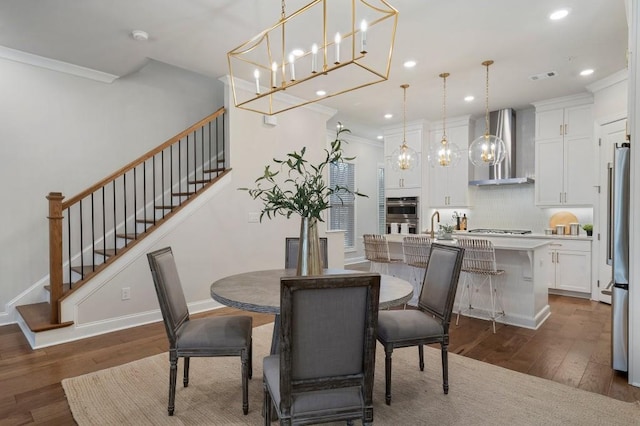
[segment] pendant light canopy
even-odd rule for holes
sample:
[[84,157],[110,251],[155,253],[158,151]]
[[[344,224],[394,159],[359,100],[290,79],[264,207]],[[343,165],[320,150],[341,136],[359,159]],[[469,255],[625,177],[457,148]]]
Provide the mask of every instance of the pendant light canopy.
[[432,146],[428,154],[428,161],[431,167],[453,167],[458,164],[461,156],[459,147],[456,144],[449,141],[447,136],[446,117],[446,79],[451,74],[447,73],[438,74],[443,80],[443,100],[442,107],[443,127],[442,129],[443,133],[440,143]]
[[481,63],[486,67],[486,97],[485,133],[473,141],[469,148],[469,160],[476,166],[493,166],[503,161],[506,153],[506,145],[502,139],[494,135],[490,135],[489,130],[489,105],[488,101],[489,95],[489,66],[493,64],[493,60],[488,60]]
[[391,156],[391,165],[394,170],[401,171],[409,170],[415,167],[419,160],[417,152],[406,144],[406,90],[409,86],[407,83],[400,86],[404,90],[403,105],[403,136],[402,143],[398,148],[394,150]]

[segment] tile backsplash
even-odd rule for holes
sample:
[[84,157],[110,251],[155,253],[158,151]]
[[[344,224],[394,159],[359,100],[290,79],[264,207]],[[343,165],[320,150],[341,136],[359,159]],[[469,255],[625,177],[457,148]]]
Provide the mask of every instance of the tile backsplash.
[[[472,208],[466,209],[439,209],[441,219],[441,223],[454,223],[452,217],[455,210],[460,215],[466,214],[468,219],[468,229],[483,228],[514,229],[530,230],[535,233],[543,233],[548,226],[551,216],[560,211],[567,211],[573,213],[581,224],[588,223],[593,223],[593,208],[540,208],[535,206],[534,199],[535,184],[497,186],[469,187],[469,194]],[[425,229],[429,227],[428,218],[422,221]]]

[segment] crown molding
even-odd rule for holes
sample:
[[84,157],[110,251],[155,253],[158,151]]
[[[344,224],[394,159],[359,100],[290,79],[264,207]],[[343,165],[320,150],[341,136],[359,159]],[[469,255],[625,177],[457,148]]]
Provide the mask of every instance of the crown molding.
[[628,80],[628,69],[625,68],[609,76],[599,80],[585,87],[592,93],[595,93],[599,91],[603,90],[616,84]]
[[119,77],[119,76],[92,69],[40,56],[22,51],[0,46],[0,58],[51,70],[64,73],[105,83],[111,83]]

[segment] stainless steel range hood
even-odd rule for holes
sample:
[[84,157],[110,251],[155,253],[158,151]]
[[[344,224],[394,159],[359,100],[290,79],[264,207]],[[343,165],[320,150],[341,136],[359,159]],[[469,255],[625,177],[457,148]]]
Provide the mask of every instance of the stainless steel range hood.
[[491,112],[490,117],[489,129],[491,134],[495,135],[504,141],[506,148],[506,154],[504,160],[500,163],[489,168],[489,179],[469,181],[469,185],[481,186],[498,185],[529,184],[534,183],[533,179],[525,177],[516,177],[516,137],[515,125],[516,119],[515,111],[510,108],[500,110]]

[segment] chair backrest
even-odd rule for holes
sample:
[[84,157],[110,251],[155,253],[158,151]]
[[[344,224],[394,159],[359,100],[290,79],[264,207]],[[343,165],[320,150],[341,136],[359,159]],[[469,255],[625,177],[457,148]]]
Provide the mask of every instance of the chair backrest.
[[189,313],[186,301],[181,284],[172,251],[170,247],[167,247],[147,254],[148,260],[165,326],[171,347],[175,346],[177,330],[183,323],[189,319]]
[[447,330],[449,324],[463,260],[465,249],[457,246],[434,243],[431,246],[431,252],[427,265],[421,292],[418,302],[418,308],[440,319]]
[[[297,268],[298,261],[299,237],[287,237],[286,240],[285,263],[285,268],[289,269],[293,269]],[[326,237],[320,237],[320,249],[322,256],[322,268],[328,268],[328,242]]]
[[431,248],[431,238],[425,235],[421,235],[417,236],[404,236],[402,245],[405,263],[412,266],[425,268],[427,264]]
[[463,262],[462,270],[466,272],[485,273],[494,273],[497,271],[497,267],[495,257],[495,250],[493,245],[489,240],[472,238],[459,238],[457,244],[465,249],[465,254]]
[[356,273],[338,275],[281,277],[280,380],[281,407],[286,412],[291,405],[293,394],[299,392],[336,389],[357,386],[361,387],[365,406],[372,404],[372,395],[380,281],[380,275],[376,273]]
[[367,260],[374,262],[389,262],[390,258],[388,244],[385,237],[383,235],[371,234],[364,234],[363,236],[365,252],[365,256]]

